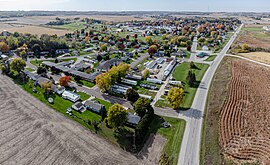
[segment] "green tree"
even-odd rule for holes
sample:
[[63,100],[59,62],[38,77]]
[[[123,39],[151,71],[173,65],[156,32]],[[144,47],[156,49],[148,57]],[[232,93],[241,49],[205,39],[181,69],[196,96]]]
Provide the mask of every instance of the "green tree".
[[128,117],[127,119],[128,112],[119,104],[114,104],[114,105],[110,107],[107,114],[107,118],[108,124],[114,128],[118,129],[123,126],[124,126],[124,124],[128,121]]
[[106,92],[110,89],[111,85],[111,76],[107,73],[103,73],[99,75],[96,77],[96,83],[101,90],[102,92]]
[[192,72],[192,70],[189,70],[186,80],[190,87],[191,86],[192,87],[196,81],[196,77],[195,73]]
[[182,103],[183,103],[184,91],[182,88],[174,87],[169,91],[167,98],[166,96],[166,98],[168,102],[169,102],[173,109],[178,109],[180,108]]
[[47,72],[46,68],[44,67],[39,66],[37,69],[37,74],[42,74]]
[[134,109],[137,114],[142,117],[145,115],[148,110],[149,108],[150,110],[151,104],[151,103],[149,99],[143,98],[139,98],[134,104]]
[[147,69],[145,69],[145,71],[144,69],[142,73],[143,79],[147,79],[149,77],[150,73],[151,72]]
[[26,66],[26,65],[25,61],[20,58],[16,58],[12,60],[11,65],[11,69],[12,69],[18,72],[19,74]]
[[129,88],[127,91],[125,97],[126,95],[127,100],[131,101],[132,102],[136,102],[139,98],[140,97],[137,91],[136,92],[133,88]]

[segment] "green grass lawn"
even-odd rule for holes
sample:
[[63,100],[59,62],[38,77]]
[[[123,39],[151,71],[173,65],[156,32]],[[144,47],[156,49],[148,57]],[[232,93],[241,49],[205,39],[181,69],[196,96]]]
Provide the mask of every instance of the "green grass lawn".
[[25,70],[27,70],[31,72],[35,71],[31,68],[25,68]]
[[[181,145],[184,132],[186,123],[184,120],[180,119],[165,117],[155,116],[155,117],[150,125],[150,132],[159,134],[166,138],[167,140],[163,150],[163,154],[167,155],[171,161],[171,164],[176,165],[177,165],[180,148]],[[165,122],[163,121],[166,121],[171,124],[171,127],[170,128],[166,128],[160,127],[161,123]]]
[[175,71],[173,72],[173,76],[177,81],[181,81],[183,83],[185,95],[184,98],[184,102],[181,109],[189,109],[191,106],[195,95],[198,87],[205,73],[209,66],[210,65],[205,64],[195,63],[195,64],[197,67],[197,69],[193,69],[194,74],[195,73],[197,82],[195,83],[194,87],[191,87],[187,84],[186,79],[188,72],[190,68],[190,63],[186,62],[183,63],[176,67]]
[[82,85],[90,88],[94,87],[96,84],[85,80],[81,80]]
[[205,60],[203,61],[214,61],[214,59],[218,56],[216,55],[211,55]]
[[112,104],[108,102],[98,98],[95,98],[96,102],[97,101],[101,104],[105,106],[106,110],[110,110],[109,109],[112,105]]
[[74,31],[83,29],[85,27],[85,23],[84,22],[76,21],[74,22],[73,22],[69,24],[62,25],[56,26],[49,26],[56,29],[63,29],[71,31]]
[[[54,103],[52,104],[50,104],[46,98],[46,95],[44,94],[44,90],[39,87],[36,87],[36,93],[35,93],[31,90],[34,88],[33,81],[29,81],[27,84],[23,84],[22,87],[25,90],[38,99],[52,108],[56,110],[66,116],[78,122],[88,128],[92,130],[94,130],[94,128],[92,125],[88,125],[87,123],[89,119],[91,122],[95,120],[97,121],[101,120],[101,116],[98,115],[92,112],[87,110],[82,113],[77,112],[73,110],[73,112],[72,110],[73,116],[70,116],[66,114],[66,112],[67,108],[71,108],[71,107],[74,103],[68,100],[66,100],[56,94],[50,94],[49,98],[50,97],[52,97],[54,99]],[[86,94],[82,93],[79,92],[78,94],[80,95],[82,100],[85,100],[89,98],[90,97]]]
[[166,100],[160,100],[162,99],[158,100],[155,104],[156,107],[166,108],[167,107],[171,107],[169,102],[165,99]]
[[148,95],[152,97],[152,99],[154,99],[157,93],[158,92],[154,92],[144,88],[138,88],[137,92],[140,94]]

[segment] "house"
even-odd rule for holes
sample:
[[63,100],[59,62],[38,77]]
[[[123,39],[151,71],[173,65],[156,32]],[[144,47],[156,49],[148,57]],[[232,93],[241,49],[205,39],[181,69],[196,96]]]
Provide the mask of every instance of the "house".
[[162,80],[157,79],[147,78],[147,81],[151,83],[160,84],[164,83],[162,81]]
[[33,73],[27,70],[22,71],[23,75],[24,74],[30,79],[34,81],[36,81],[39,77],[40,79],[40,75]]
[[85,108],[82,102],[76,102],[76,103],[72,105],[72,108],[77,111],[80,112],[82,112],[84,109]]
[[157,64],[157,62],[153,60],[154,61],[152,61],[148,63],[147,63],[145,67],[148,69],[153,69]]
[[91,68],[91,65],[83,62],[81,62],[77,64],[71,69],[83,71],[87,69]]
[[67,99],[73,102],[76,102],[80,100],[80,95],[77,94],[70,91],[64,91],[62,95],[63,98],[66,99]]
[[87,48],[82,51],[86,52],[90,52],[93,51],[93,48]]
[[173,59],[169,64],[164,70],[163,80],[165,80],[170,74],[174,68],[177,63],[176,59]]
[[60,55],[58,54],[63,54],[70,53],[69,49],[57,49],[55,52],[55,54]]
[[37,79],[34,84],[35,86],[40,85],[38,86],[42,87],[42,84],[50,82],[50,80],[48,78],[40,77],[38,78]]
[[151,101],[152,101],[152,96],[141,94],[138,95],[143,98],[148,99]]
[[85,101],[84,105],[87,109],[95,112],[100,114],[104,109],[105,108],[104,105],[98,103],[88,100],[86,101]]
[[53,84],[51,90],[59,95],[60,95],[65,91],[65,87],[61,86],[58,86]]
[[202,49],[204,51],[208,51],[209,49],[209,47],[207,46],[203,46]]
[[155,85],[149,84],[140,84],[140,86],[144,88],[153,90],[157,90],[159,88]]
[[210,55],[204,52],[200,52],[200,53],[196,55],[196,57],[203,58],[206,56],[208,56]]
[[137,115],[131,114],[133,113],[128,113],[128,120],[126,124],[133,127],[137,126],[139,122],[141,119],[141,117]]
[[127,78],[137,80],[142,80],[142,76],[137,75],[133,74],[130,74],[126,76]]
[[121,62],[121,60],[119,59],[115,59],[116,58],[106,61],[102,61],[104,62],[100,63],[98,67],[96,67],[96,70],[99,72],[107,72],[111,67],[119,65]]
[[121,80],[121,84],[122,83],[135,86],[137,85],[137,81],[126,79],[125,78]]

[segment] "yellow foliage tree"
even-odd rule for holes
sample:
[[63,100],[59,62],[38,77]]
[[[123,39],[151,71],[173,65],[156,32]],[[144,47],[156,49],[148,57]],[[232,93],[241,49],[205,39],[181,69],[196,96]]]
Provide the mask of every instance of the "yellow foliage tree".
[[166,98],[168,102],[169,102],[173,109],[178,109],[180,108],[182,103],[183,103],[184,91],[182,88],[177,87],[173,87],[169,92],[167,98]]

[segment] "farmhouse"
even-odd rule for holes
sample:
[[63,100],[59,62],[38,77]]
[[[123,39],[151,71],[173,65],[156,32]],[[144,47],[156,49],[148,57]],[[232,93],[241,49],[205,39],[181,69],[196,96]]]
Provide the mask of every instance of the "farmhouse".
[[84,106],[89,110],[93,111],[97,113],[101,113],[102,111],[103,109],[104,111],[104,105],[91,101],[87,100],[86,102],[85,100]]
[[66,99],[67,99],[73,102],[76,102],[80,100],[80,95],[77,94],[70,91],[64,91],[62,95],[63,98]]

